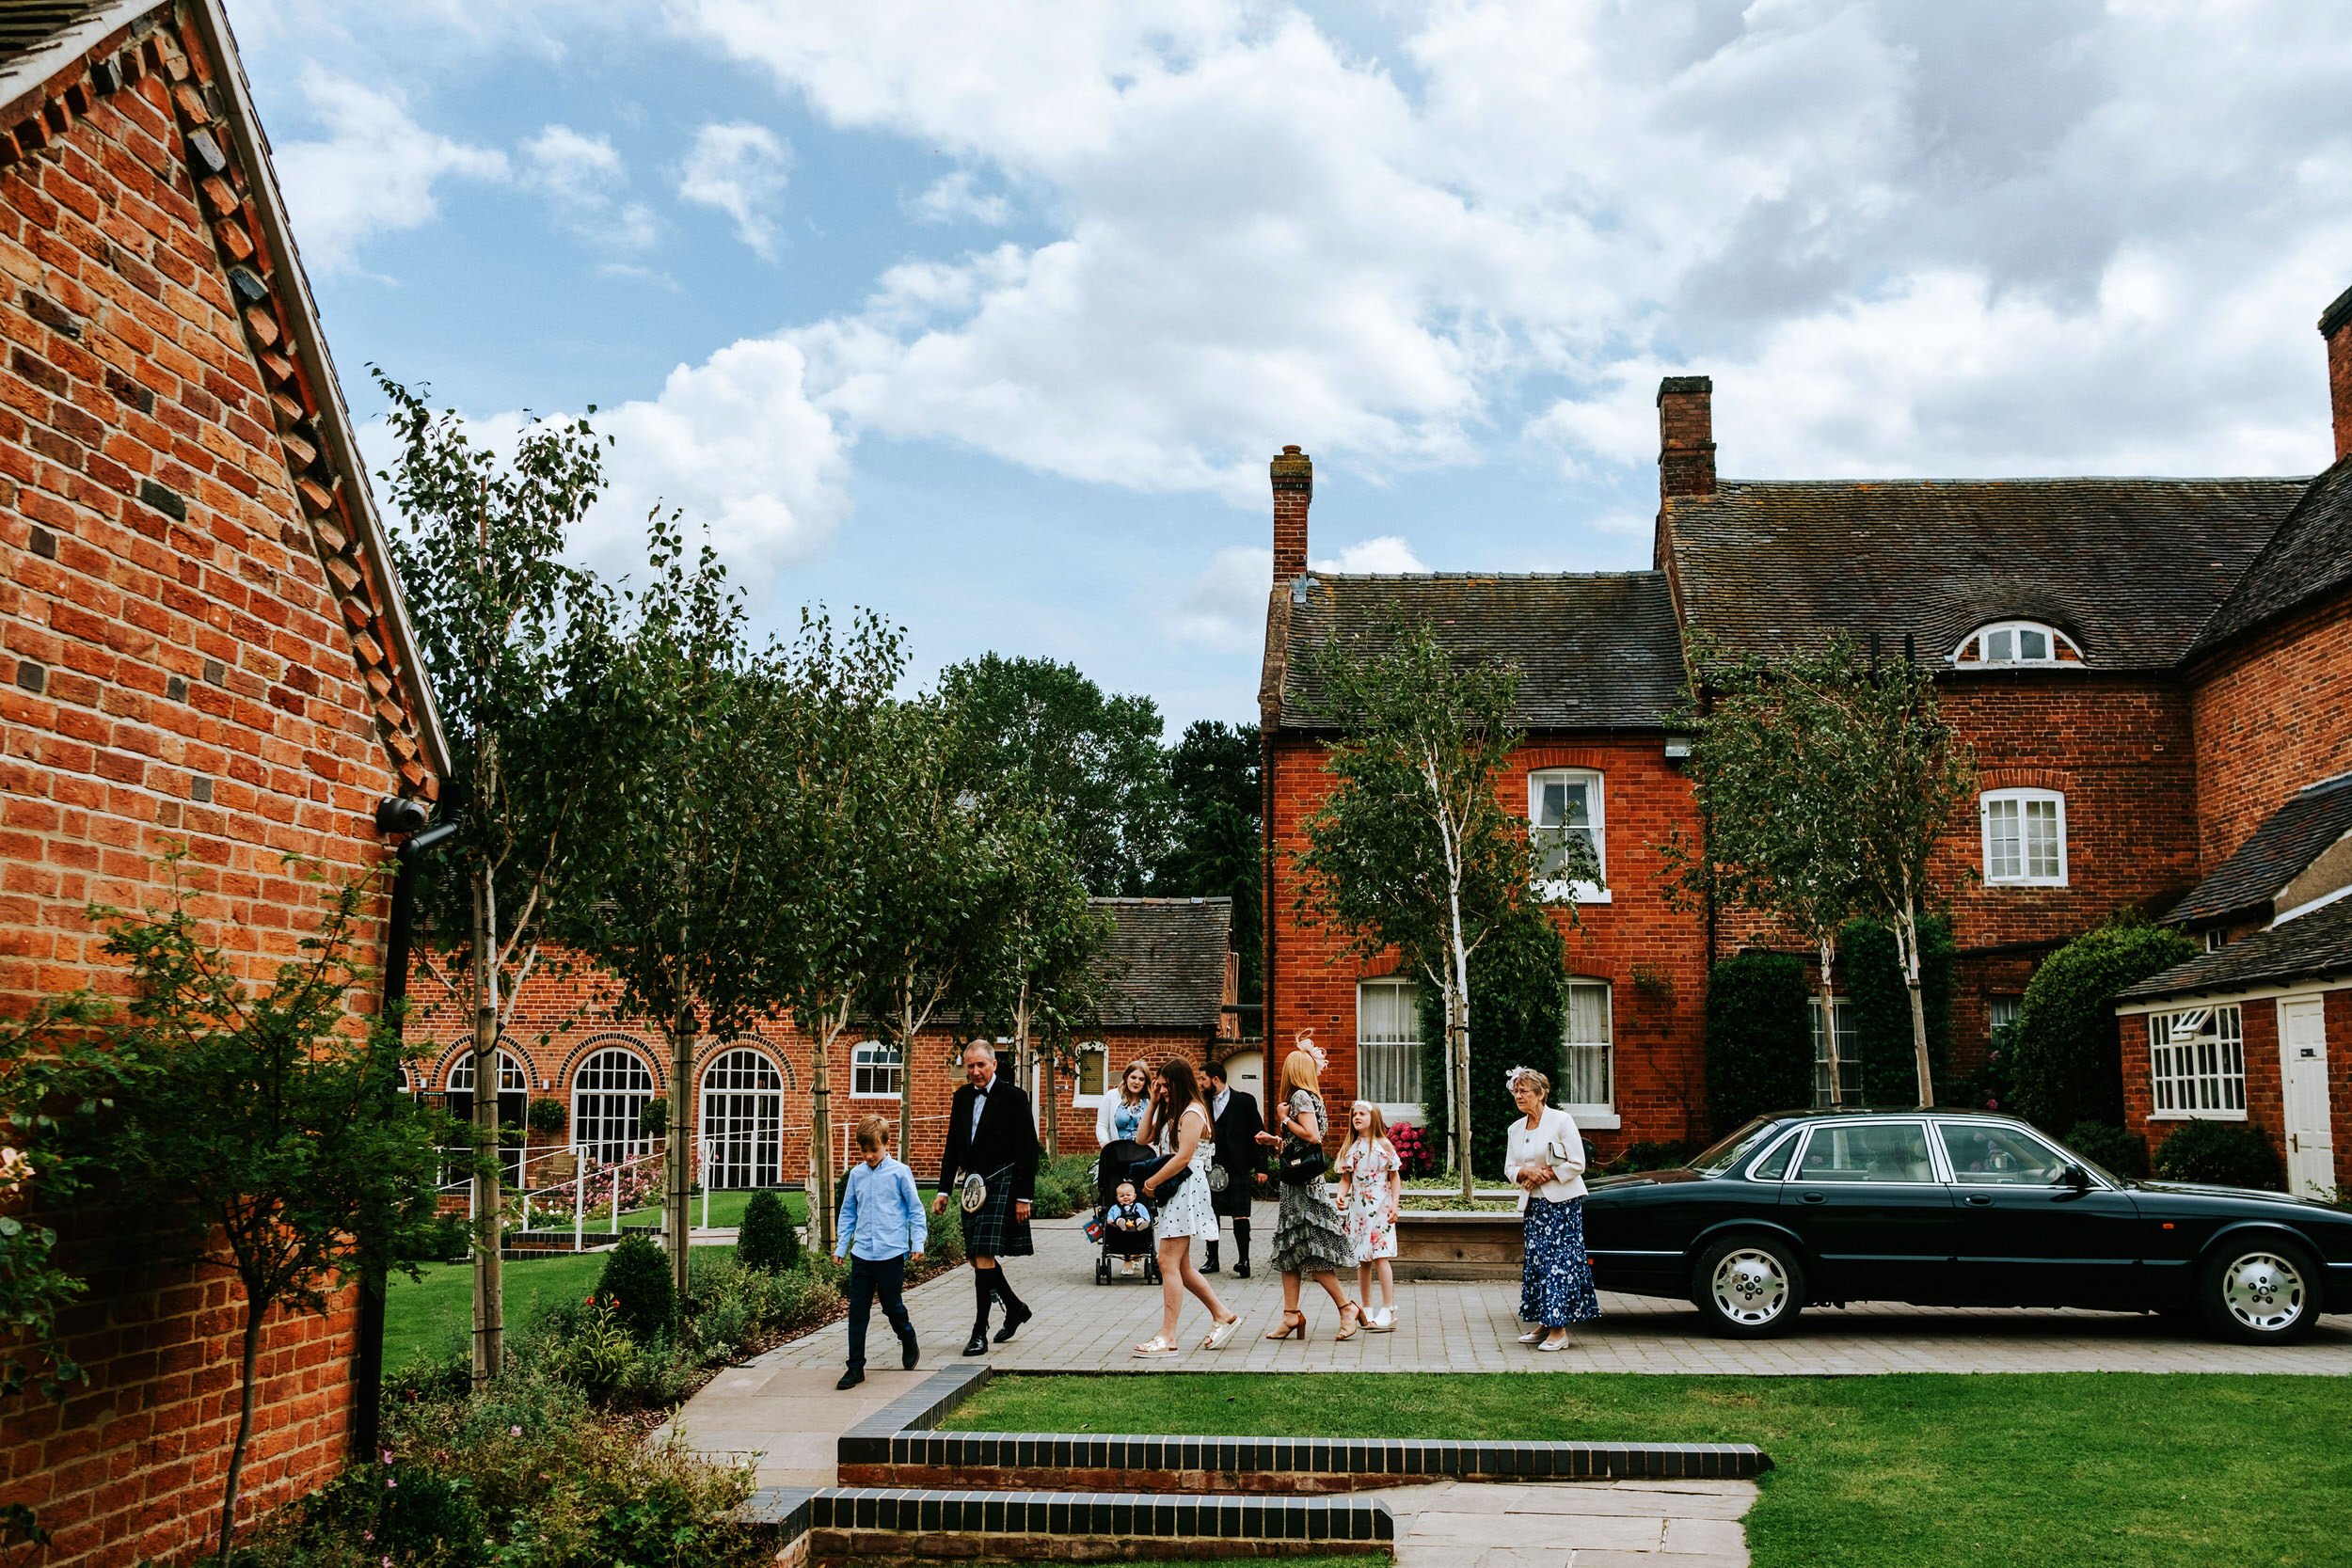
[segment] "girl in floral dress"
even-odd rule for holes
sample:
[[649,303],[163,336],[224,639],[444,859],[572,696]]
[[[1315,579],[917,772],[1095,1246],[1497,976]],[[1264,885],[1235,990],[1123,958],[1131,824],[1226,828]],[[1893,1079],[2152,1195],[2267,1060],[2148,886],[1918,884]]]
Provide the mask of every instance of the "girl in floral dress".
[[1359,1275],[1359,1299],[1369,1304],[1375,1271],[1381,1291],[1382,1307],[1366,1318],[1366,1328],[1375,1333],[1393,1331],[1395,1299],[1391,1260],[1398,1255],[1396,1228],[1401,1199],[1401,1160],[1387,1135],[1384,1115],[1375,1103],[1359,1101],[1353,1105],[1349,1139],[1338,1161],[1345,1226]]

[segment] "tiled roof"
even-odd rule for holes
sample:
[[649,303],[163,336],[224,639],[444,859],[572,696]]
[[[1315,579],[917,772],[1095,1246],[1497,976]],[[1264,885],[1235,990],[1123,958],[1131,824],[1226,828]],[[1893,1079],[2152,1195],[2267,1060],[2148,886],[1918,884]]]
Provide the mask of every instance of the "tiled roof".
[[1227,958],[1232,934],[1232,899],[1221,898],[1097,898],[1089,901],[1094,911],[1111,915],[1115,927],[1097,954],[1094,969],[1106,995],[1102,1024],[1216,1032],[1221,1020]]
[[2287,923],[2264,930],[2213,952],[2202,954],[2120,992],[2118,1002],[2207,994],[2219,994],[2329,976],[2352,976],[2352,898],[2344,898]]
[[2352,831],[2352,774],[2307,787],[2273,813],[2240,847],[2184,898],[2165,918],[2178,922],[2208,920],[2255,909],[2268,914],[2270,902],[2326,850]]
[[2309,483],[2301,499],[2249,568],[2198,639],[2197,651],[2202,652],[2283,614],[2318,596],[2352,584],[2352,457],[2346,457]]
[[1401,576],[1309,575],[1305,599],[1289,610],[1279,722],[1294,729],[1331,728],[1317,711],[1316,656],[1327,639],[1376,633],[1399,621],[1428,620],[1449,649],[1463,659],[1490,658],[1516,663],[1521,677],[1514,722],[1529,730],[1658,729],[1682,700],[1681,650],[1664,577],[1657,572],[1593,574],[1436,574]]
[[2082,479],[1723,483],[1710,499],[1675,501],[1667,517],[1683,608],[1698,627],[1736,647],[1772,657],[1816,646],[1841,629],[1865,644],[1874,633],[1890,652],[1913,636],[1921,659],[1943,659],[1976,626],[2004,618],[2042,620],[2073,637],[2092,670],[2169,669],[2185,656],[2305,490],[2304,480]]

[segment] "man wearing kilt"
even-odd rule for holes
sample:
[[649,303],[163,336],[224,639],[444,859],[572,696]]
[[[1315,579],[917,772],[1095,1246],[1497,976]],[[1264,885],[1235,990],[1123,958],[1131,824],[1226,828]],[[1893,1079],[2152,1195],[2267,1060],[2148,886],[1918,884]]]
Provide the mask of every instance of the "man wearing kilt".
[[[1265,1158],[1257,1136],[1264,1128],[1257,1100],[1247,1092],[1230,1086],[1225,1065],[1213,1060],[1203,1069],[1203,1085],[1210,1101],[1215,1141],[1214,1164],[1226,1174],[1225,1185],[1212,1194],[1215,1213],[1231,1221],[1235,1249],[1234,1277],[1249,1278],[1250,1219],[1254,1182]],[[1217,1273],[1219,1266],[1217,1240],[1213,1231],[1208,1242],[1204,1274]]]
[[978,1207],[964,1212],[963,1238],[974,1270],[976,1323],[963,1354],[981,1355],[988,1349],[988,1320],[992,1296],[1002,1300],[1006,1312],[995,1341],[1008,1342],[1034,1313],[1011,1291],[999,1261],[1004,1258],[1033,1254],[1029,1219],[1039,1149],[1029,1100],[1019,1086],[999,1077],[994,1052],[985,1041],[974,1040],[966,1046],[962,1059],[968,1082],[953,1097],[934,1212],[943,1212],[958,1182],[977,1176],[987,1192]]

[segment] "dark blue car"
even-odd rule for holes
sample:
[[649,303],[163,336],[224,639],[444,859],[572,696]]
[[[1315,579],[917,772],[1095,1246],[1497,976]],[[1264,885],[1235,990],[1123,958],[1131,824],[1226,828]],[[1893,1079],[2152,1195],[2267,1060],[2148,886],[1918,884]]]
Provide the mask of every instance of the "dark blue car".
[[1601,1289],[1692,1300],[1720,1334],[1756,1338],[1787,1331],[1805,1305],[1886,1299],[1932,1306],[2068,1307],[2192,1314],[2218,1335],[2250,1343],[2285,1343],[2308,1332],[2323,1312],[2352,1310],[2352,1214],[2336,1205],[2268,1192],[2117,1178],[2018,1119],[1979,1112],[1843,1110],[1758,1117],[1681,1168],[1592,1180],[1585,1239]]

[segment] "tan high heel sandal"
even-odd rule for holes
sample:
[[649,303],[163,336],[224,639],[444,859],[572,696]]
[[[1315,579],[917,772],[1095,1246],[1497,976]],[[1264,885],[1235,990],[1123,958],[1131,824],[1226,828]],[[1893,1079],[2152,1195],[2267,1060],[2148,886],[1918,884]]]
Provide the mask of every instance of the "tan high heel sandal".
[[1277,1329],[1263,1336],[1267,1340],[1279,1340],[1289,1338],[1295,1333],[1302,1340],[1306,1338],[1307,1319],[1304,1311],[1286,1309]]
[[[1341,1310],[1342,1328],[1335,1336],[1335,1339],[1343,1341],[1353,1338],[1361,1329],[1363,1318],[1363,1311],[1359,1305],[1351,1300],[1343,1304]],[[1352,1322],[1350,1314],[1355,1315]]]

